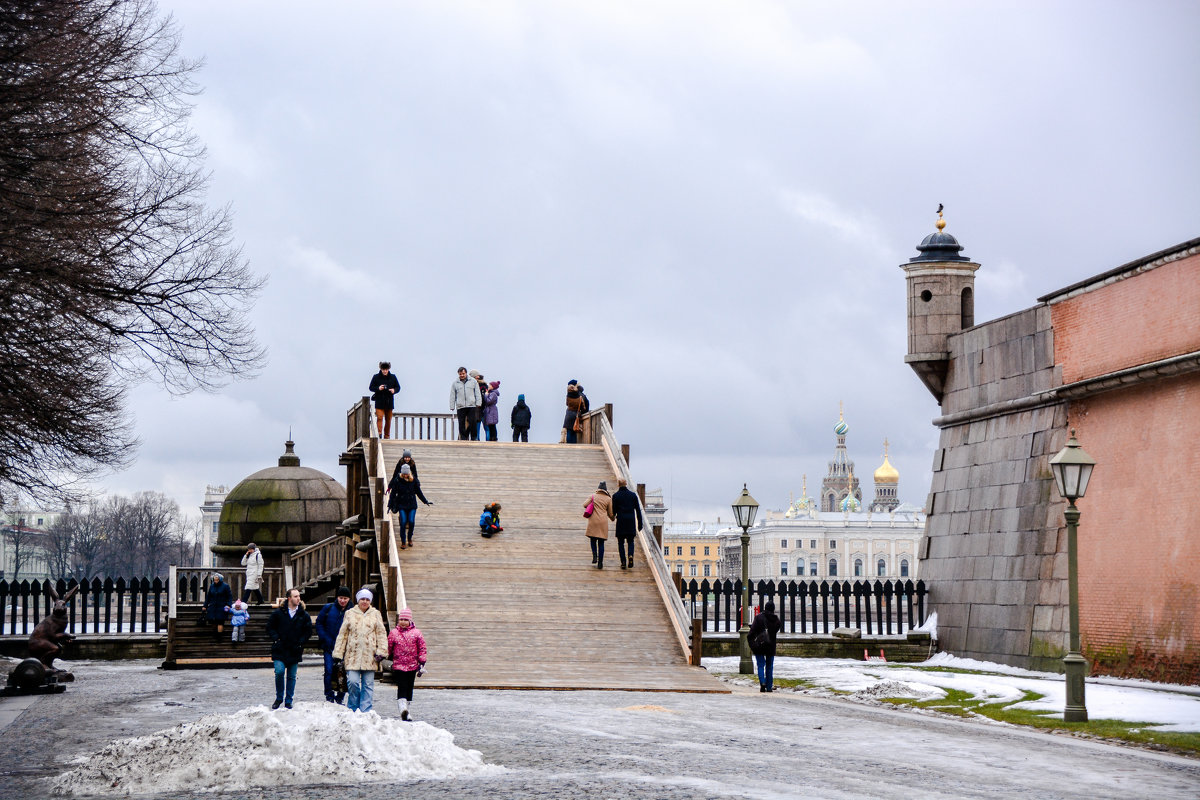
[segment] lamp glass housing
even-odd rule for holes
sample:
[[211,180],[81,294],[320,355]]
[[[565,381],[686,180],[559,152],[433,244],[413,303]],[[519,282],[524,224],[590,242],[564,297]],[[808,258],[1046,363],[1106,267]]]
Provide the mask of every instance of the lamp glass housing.
[[742,492],[732,505],[736,523],[740,527],[745,529],[753,526],[754,521],[759,505],[749,493],[744,483]]
[[1077,499],[1084,497],[1092,473],[1096,463],[1080,446],[1073,431],[1066,446],[1050,459],[1050,463],[1060,495],[1072,503]]

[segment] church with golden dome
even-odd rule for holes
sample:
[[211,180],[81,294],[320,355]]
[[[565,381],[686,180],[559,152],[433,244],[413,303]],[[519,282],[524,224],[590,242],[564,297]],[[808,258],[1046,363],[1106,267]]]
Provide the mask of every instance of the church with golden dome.
[[888,458],[888,441],[884,440],[883,462],[874,472],[874,497],[869,505],[864,504],[862,489],[854,473],[854,462],[849,458],[846,443],[849,427],[845,420],[843,411],[839,407],[839,419],[834,428],[836,443],[834,456],[828,463],[828,471],[822,482],[818,500],[808,499],[806,475],[801,500],[792,502],[787,514],[788,518],[814,510],[825,512],[857,512],[868,510],[873,513],[891,512],[901,504],[898,495],[899,474]]

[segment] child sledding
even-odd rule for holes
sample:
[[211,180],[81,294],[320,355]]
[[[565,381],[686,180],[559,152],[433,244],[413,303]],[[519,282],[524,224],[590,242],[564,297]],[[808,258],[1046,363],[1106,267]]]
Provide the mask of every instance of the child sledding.
[[482,514],[479,520],[479,525],[482,537],[489,538],[496,533],[503,531],[503,527],[500,526],[500,522],[499,513],[502,506],[498,503],[492,503],[485,506]]

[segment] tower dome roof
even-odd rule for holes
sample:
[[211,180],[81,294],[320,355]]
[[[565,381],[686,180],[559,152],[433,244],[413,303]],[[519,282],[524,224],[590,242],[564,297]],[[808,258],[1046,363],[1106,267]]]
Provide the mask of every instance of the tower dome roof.
[[891,465],[885,452],[883,464],[874,472],[874,481],[878,484],[896,484],[899,480],[899,472]]
[[936,225],[938,230],[924,238],[917,248],[919,255],[909,259],[909,263],[949,261],[953,262],[970,262],[969,258],[960,254],[964,248],[953,235],[944,232],[946,223],[942,216],[941,206],[939,204],[938,219]]

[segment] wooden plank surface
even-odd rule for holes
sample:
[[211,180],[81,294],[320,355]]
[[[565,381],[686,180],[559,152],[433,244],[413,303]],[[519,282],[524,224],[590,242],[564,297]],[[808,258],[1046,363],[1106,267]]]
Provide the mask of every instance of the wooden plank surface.
[[[602,689],[723,692],[727,689],[701,668],[688,666],[639,545],[632,570],[621,570],[612,523],[602,571],[593,568],[582,508],[601,479],[615,493],[618,483],[600,446],[385,440],[384,453],[390,474],[403,449],[412,449],[423,491],[436,505],[418,507],[413,547],[400,552],[405,593],[429,647],[429,667],[418,688]],[[487,540],[479,535],[478,520],[485,504],[499,501],[504,531]]]

